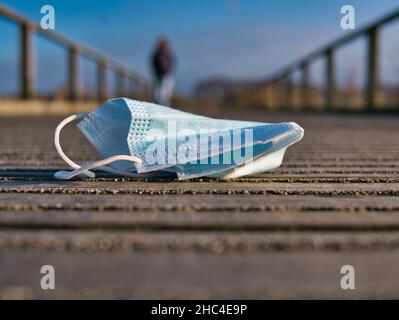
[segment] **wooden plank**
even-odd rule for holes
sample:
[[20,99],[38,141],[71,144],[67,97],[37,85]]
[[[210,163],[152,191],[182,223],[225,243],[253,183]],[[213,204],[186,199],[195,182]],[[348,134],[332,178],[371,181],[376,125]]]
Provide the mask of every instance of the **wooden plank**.
[[236,182],[210,181],[186,182],[161,182],[155,181],[151,182],[135,181],[91,181],[76,181],[66,182],[56,181],[52,182],[46,181],[8,181],[0,182],[0,193],[5,194],[19,193],[48,195],[49,194],[66,194],[70,195],[87,194],[97,195],[116,194],[120,195],[125,194],[158,195],[234,195],[279,195],[286,196],[293,195],[336,196],[340,195],[371,196],[399,196],[399,183],[381,183],[377,184],[365,183],[353,183],[347,184],[327,183],[319,184],[321,183],[282,182],[284,183],[274,181],[267,184],[262,184],[256,181],[252,182],[243,181],[238,183]]
[[[182,253],[154,253],[138,252],[134,254],[124,253],[73,253],[33,250],[35,251],[18,251],[0,252],[2,267],[0,275],[0,298],[5,299],[99,299],[291,299],[338,298],[343,299],[386,298],[390,299],[399,297],[399,281],[397,275],[399,264],[399,256],[394,252],[355,253],[312,252],[252,254],[227,254],[223,255]],[[342,266],[347,264],[354,265],[356,272],[356,290],[342,290],[339,284],[341,277],[340,270]],[[39,272],[43,264],[53,265],[56,273],[56,290],[41,290],[39,284],[42,276]]]
[[119,212],[108,213],[102,212],[69,211],[65,212],[51,211],[31,211],[23,212],[7,211],[0,213],[0,226],[2,230],[9,229],[14,230],[18,229],[41,230],[47,229],[66,230],[95,230],[99,229],[113,231],[125,230],[166,231],[262,231],[266,232],[283,231],[354,231],[358,232],[367,231],[399,231],[399,215],[397,214],[375,212],[371,213],[360,213],[352,214],[348,212],[339,213],[312,212],[291,214],[269,213],[256,213],[246,214],[231,212],[203,212],[199,214],[192,214],[185,212],[137,212],[133,213]]
[[290,232],[282,231],[269,232],[253,231],[177,231],[173,232],[167,231],[137,231],[129,230],[109,231],[100,229],[94,230],[65,230],[49,229],[45,230],[29,229],[23,230],[19,229],[11,230],[5,229],[0,232],[0,252],[14,250],[43,250],[65,252],[187,252],[199,253],[204,252],[215,254],[238,253],[236,254],[249,253],[284,252],[346,252],[357,251],[362,252],[399,250],[399,231],[367,231],[363,232],[339,231],[294,231]]
[[358,212],[378,211],[389,212],[399,212],[399,198],[390,196],[369,197],[353,196],[331,196],[327,197],[309,196],[296,196],[284,197],[273,195],[237,195],[233,194],[219,195],[189,195],[172,197],[168,195],[124,194],[109,194],[101,195],[91,194],[83,195],[77,194],[72,197],[67,194],[25,194],[23,198],[19,193],[2,193],[0,197],[0,210],[14,210],[18,211],[31,210],[55,210],[64,211],[69,210],[104,211],[184,211],[191,212],[214,211],[259,212],[301,212],[314,211],[337,212],[343,211]]

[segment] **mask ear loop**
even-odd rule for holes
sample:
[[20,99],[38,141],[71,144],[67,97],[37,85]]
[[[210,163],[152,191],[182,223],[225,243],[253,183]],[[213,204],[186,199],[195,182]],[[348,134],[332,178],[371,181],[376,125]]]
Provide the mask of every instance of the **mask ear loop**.
[[128,155],[117,155],[101,160],[81,165],[79,165],[72,161],[64,152],[60,144],[60,133],[63,127],[72,121],[81,119],[87,115],[83,114],[76,114],[66,118],[59,124],[55,130],[54,137],[54,141],[55,147],[58,153],[63,160],[70,166],[76,170],[70,171],[57,171],[54,175],[55,178],[61,180],[68,180],[76,176],[81,175],[91,178],[95,178],[95,173],[89,170],[94,168],[110,173],[128,177],[139,178],[146,178],[154,176],[154,173],[146,174],[138,174],[127,172],[120,171],[106,166],[111,163],[118,161],[131,161],[138,164],[142,163],[141,159],[137,157]]
[[[62,121],[59,124],[56,128],[54,134],[54,144],[57,151],[60,157],[70,166],[74,169],[80,169],[81,167],[70,159],[64,152],[60,144],[60,133],[64,126],[65,126],[72,121],[81,119],[86,115],[84,114],[76,114],[66,118]],[[55,178],[64,180],[64,178],[62,178],[71,172],[65,171],[59,171],[54,174]],[[96,175],[92,172],[88,171],[87,172],[83,172],[83,174],[90,178],[96,177],[94,176]]]

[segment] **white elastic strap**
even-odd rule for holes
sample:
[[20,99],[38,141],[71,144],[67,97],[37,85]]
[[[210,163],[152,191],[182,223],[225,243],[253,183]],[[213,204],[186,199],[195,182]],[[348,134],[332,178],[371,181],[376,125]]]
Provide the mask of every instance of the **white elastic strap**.
[[153,176],[153,174],[138,174],[127,172],[117,170],[110,167],[105,166],[109,164],[118,161],[131,161],[135,163],[142,163],[142,160],[137,157],[128,155],[118,155],[114,156],[101,160],[81,165],[79,165],[74,162],[68,157],[65,154],[60,144],[60,133],[63,127],[69,123],[75,120],[82,119],[86,114],[76,114],[66,118],[59,124],[55,130],[54,139],[54,143],[57,151],[61,158],[69,165],[76,170],[70,171],[59,171],[54,174],[54,177],[61,180],[68,180],[78,175],[83,175],[87,177],[91,178],[95,177],[95,173],[88,170],[96,168],[109,173],[125,176],[137,178],[138,177],[142,178],[149,177]]

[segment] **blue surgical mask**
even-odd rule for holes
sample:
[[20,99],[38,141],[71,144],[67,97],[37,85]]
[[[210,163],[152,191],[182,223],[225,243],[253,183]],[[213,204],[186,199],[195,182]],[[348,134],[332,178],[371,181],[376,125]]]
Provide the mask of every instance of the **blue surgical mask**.
[[[122,98],[109,100],[97,109],[86,115],[75,115],[67,118],[58,125],[55,134],[55,146],[60,155],[75,171],[59,171],[54,176],[59,179],[69,179],[76,176],[85,177],[95,177],[91,169],[98,169],[113,174],[131,177],[144,177],[168,174],[176,175],[179,180],[202,177],[233,178],[268,171],[280,167],[286,148],[301,139],[304,131],[301,127],[292,122],[275,124],[255,122],[214,119],[189,113],[150,103]],[[60,130],[68,123],[79,119],[77,126],[104,160],[80,165],[75,163],[64,154],[59,142]]]

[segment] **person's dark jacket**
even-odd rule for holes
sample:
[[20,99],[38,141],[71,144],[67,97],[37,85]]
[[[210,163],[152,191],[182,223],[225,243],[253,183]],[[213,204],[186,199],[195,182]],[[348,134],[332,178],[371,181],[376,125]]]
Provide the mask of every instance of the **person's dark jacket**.
[[157,78],[160,79],[172,71],[173,67],[173,58],[171,52],[166,48],[160,48],[155,51],[152,61],[153,64],[154,72]]

